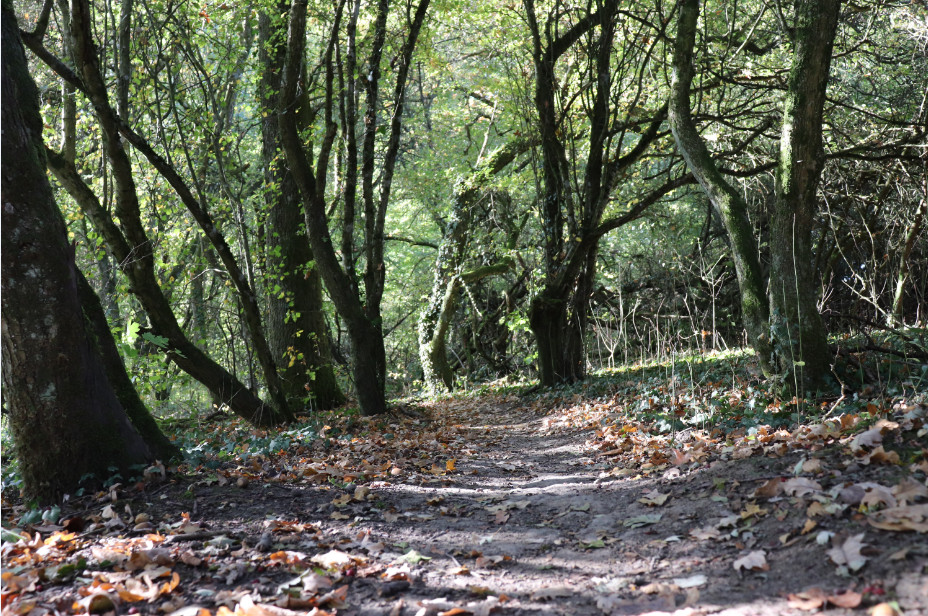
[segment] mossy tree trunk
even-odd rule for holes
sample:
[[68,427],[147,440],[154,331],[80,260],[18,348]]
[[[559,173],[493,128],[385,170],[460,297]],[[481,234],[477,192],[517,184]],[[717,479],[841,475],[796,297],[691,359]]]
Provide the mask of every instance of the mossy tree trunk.
[[471,237],[472,209],[477,200],[486,192],[489,181],[513,161],[515,157],[529,149],[531,145],[530,141],[520,140],[507,144],[480,162],[468,178],[459,182],[454,188],[452,210],[440,244],[434,270],[434,281],[428,302],[421,312],[418,327],[419,355],[426,387],[432,394],[453,389],[453,374],[447,355],[447,335],[457,303],[457,298],[461,283],[474,282],[482,278],[504,272],[512,266],[508,258],[498,264],[465,272],[460,271],[466,258],[466,249]]
[[812,231],[817,205],[817,191],[824,162],[822,120],[832,52],[841,0],[796,0],[793,37],[794,51],[787,86],[776,181],[776,202],[771,215],[770,326],[772,342],[780,373],[787,376],[787,384],[802,390],[820,385],[830,370],[831,357],[818,306],[820,284],[814,266]]
[[[266,201],[268,205],[267,228],[267,260],[271,281],[268,295],[269,311],[268,326],[271,348],[277,362],[287,397],[292,405],[299,406],[308,398],[312,409],[331,409],[345,402],[345,397],[338,384],[333,363],[324,311],[322,282],[306,233],[299,190],[287,166],[281,144],[277,115],[280,82],[286,57],[286,12],[289,6],[288,2],[275,2],[273,9],[261,13],[259,55],[262,67],[259,97],[263,108],[262,137]],[[298,114],[301,120],[308,111],[304,109]],[[307,128],[305,120],[300,129]]]
[[690,91],[694,73],[693,58],[699,12],[699,0],[682,0],[673,52],[669,120],[676,143],[691,172],[707,195],[722,221],[727,233],[738,280],[743,323],[765,373],[772,373],[770,337],[768,322],[769,310],[756,242],[748,215],[747,205],[738,191],[727,182],[719,171],[705,143],[699,134],[691,112]]
[[[302,198],[306,228],[316,264],[335,307],[346,326],[352,349],[352,375],[362,415],[378,415],[386,410],[386,354],[384,345],[381,308],[386,270],[384,258],[384,226],[400,144],[405,90],[412,56],[431,0],[421,0],[408,10],[403,39],[391,66],[395,69],[392,98],[392,115],[388,125],[380,125],[382,64],[386,41],[390,0],[377,0],[373,22],[366,38],[371,42],[366,70],[356,71],[356,31],[360,2],[347,11],[345,0],[336,5],[332,28],[326,37],[320,66],[321,112],[325,126],[319,144],[304,144],[297,101],[300,91],[310,85],[303,70],[306,45],[307,1],[293,0],[290,8],[286,61],[279,102],[279,123],[282,143],[289,167]],[[342,213],[340,255],[336,253],[329,227],[326,185],[333,145],[340,128],[335,118],[341,118],[346,162],[341,195]],[[346,12],[351,12],[345,22],[344,58],[336,59],[335,52]],[[363,240],[358,247],[355,235],[355,210],[361,205]],[[365,90],[363,121],[359,122],[357,86]],[[375,156],[378,131],[387,135],[381,156]],[[344,99],[337,99],[342,89],[336,85],[336,74],[343,69]],[[356,267],[359,256],[363,257],[363,294]],[[376,192],[374,178],[378,160],[381,165]],[[355,132],[362,128],[361,140]]]
[[64,223],[46,176],[37,90],[28,70],[11,1],[3,0],[0,20],[2,56],[2,127],[2,330],[3,388],[26,498],[46,504],[77,488],[84,474],[94,474],[99,480],[109,475],[112,468],[125,472],[133,465],[151,461],[152,451],[132,425],[109,380],[99,348],[85,322],[78,290],[78,273]]

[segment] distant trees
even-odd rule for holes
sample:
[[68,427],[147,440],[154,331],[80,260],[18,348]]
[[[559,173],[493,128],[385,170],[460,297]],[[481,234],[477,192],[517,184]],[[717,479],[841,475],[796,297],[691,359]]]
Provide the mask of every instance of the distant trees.
[[[341,0],[337,5],[329,31],[324,34],[325,41],[313,82],[318,82],[323,122],[319,146],[300,135],[298,97],[313,85],[302,72],[306,45],[306,0],[295,0],[291,3],[287,59],[279,110],[282,141],[290,169],[302,195],[307,233],[320,272],[336,310],[345,322],[352,349],[352,375],[362,414],[375,415],[386,411],[386,360],[381,309],[386,273],[384,258],[384,228],[402,135],[403,107],[413,52],[426,16],[429,0],[407,5],[402,36],[390,65],[394,69],[391,97],[385,102],[392,109],[389,124],[381,124],[383,75],[382,62],[387,42],[387,25],[391,7],[389,0],[379,0],[374,9],[366,64],[359,65],[358,21],[361,9],[361,0]],[[341,235],[338,247],[333,243],[326,187],[334,157],[344,156],[344,166],[336,199],[341,215]],[[359,244],[355,229],[360,213],[361,239]],[[378,153],[378,134],[387,136]],[[359,108],[360,88],[364,94],[364,106]],[[339,133],[342,140],[334,151]]]
[[583,380],[597,357],[612,365],[618,338],[647,354],[739,344],[745,331],[765,373],[801,389],[817,386],[830,373],[833,356],[824,334],[856,324],[901,328],[922,318],[926,299],[924,140],[926,59],[917,5],[840,6],[836,0],[801,0],[788,9],[751,2],[618,3],[613,0],[528,0],[502,9],[489,1],[431,9],[430,0],[322,3],[276,0],[247,5],[78,1],[45,3],[22,38],[35,57],[48,146],[46,156],[75,245],[75,259],[96,289],[139,390],[175,411],[180,395],[200,399],[191,379],[203,384],[210,398],[258,426],[287,422],[304,409],[330,408],[353,395],[366,415],[385,411],[391,386],[448,390],[457,378],[483,378],[531,367],[545,386]]

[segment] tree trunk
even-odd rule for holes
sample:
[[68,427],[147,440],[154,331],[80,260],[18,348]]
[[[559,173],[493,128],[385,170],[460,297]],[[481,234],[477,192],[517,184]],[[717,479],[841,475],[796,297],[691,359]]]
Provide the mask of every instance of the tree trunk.
[[928,215],[928,174],[926,174],[924,187],[926,196],[922,198],[916,212],[915,217],[908,229],[903,249],[900,255],[900,262],[894,294],[892,308],[892,325],[903,326],[905,322],[904,306],[905,296],[905,288],[909,275],[909,260],[913,251],[916,240],[919,236],[924,220]]
[[2,97],[7,103],[2,106],[2,330],[3,388],[26,498],[46,504],[79,487],[80,481],[88,472],[103,480],[115,468],[125,472],[132,465],[151,461],[151,451],[133,427],[109,381],[99,350],[86,329],[77,287],[78,274],[63,218],[57,208],[46,174],[36,87],[30,76],[10,0],[2,1]]
[[309,396],[315,409],[329,409],[344,404],[345,398],[336,379],[323,307],[322,281],[306,234],[299,191],[282,155],[277,113],[280,81],[286,56],[285,15],[288,4],[278,3],[275,10],[261,15],[259,55],[263,68],[259,94],[262,106],[267,112],[262,123],[262,134],[266,197],[269,208],[267,223],[268,271],[280,289],[269,292],[269,339],[290,404],[301,404]]
[[568,301],[562,293],[550,298],[543,292],[532,299],[529,311],[529,324],[537,342],[538,364],[540,382],[546,386],[575,382],[584,378],[583,335],[568,308]]
[[812,230],[817,204],[817,191],[824,162],[822,131],[822,117],[841,0],[798,0],[795,4],[796,11],[793,60],[788,80],[776,182],[776,203],[771,216],[770,327],[772,342],[780,372],[786,375],[787,383],[800,391],[819,386],[830,370],[830,356],[826,335],[817,306],[820,286],[816,276],[812,251]]
[[742,318],[749,337],[765,373],[771,373],[771,350],[768,321],[768,309],[757,247],[744,199],[721,175],[697,129],[691,113],[690,88],[694,76],[693,55],[699,11],[699,0],[682,0],[673,56],[669,120],[676,143],[690,170],[702,187],[722,220],[729,238],[739,286]]
[[[350,232],[354,223],[344,222],[342,257],[350,263],[345,270],[335,252],[329,229],[325,188],[332,147],[337,133],[335,120],[334,49],[340,31],[344,2],[339,3],[332,29],[320,65],[324,71],[325,99],[323,105],[325,133],[317,149],[305,147],[299,129],[297,97],[303,74],[307,4],[305,0],[292,0],[289,16],[287,60],[282,83],[279,111],[281,139],[290,169],[302,197],[306,227],[315,260],[333,303],[346,324],[351,341],[354,379],[362,414],[375,415],[385,412],[386,359],[380,310],[385,268],[383,257],[384,221],[395,163],[398,155],[405,84],[412,53],[430,1],[420,0],[401,50],[394,60],[397,70],[389,135],[383,157],[379,199],[375,203],[373,193],[374,138],[377,131],[378,85],[383,47],[376,42],[383,37],[389,0],[378,1],[370,60],[371,70],[364,82],[368,92],[362,167],[362,186],[366,217],[363,249],[366,257],[364,298],[360,296],[351,263],[354,248]],[[349,213],[354,206],[346,187],[344,207]],[[314,151],[319,151],[314,171],[312,161]],[[349,146],[349,161],[358,153]],[[355,76],[352,71],[346,78],[351,81]],[[352,125],[345,130],[354,131]]]
[[[453,387],[452,370],[446,354],[446,336],[455,307],[460,281],[476,281],[473,273],[458,275],[464,259],[466,246],[470,237],[471,210],[475,202],[483,192],[488,180],[509,165],[516,156],[528,150],[533,144],[529,141],[518,140],[507,144],[480,162],[467,180],[462,180],[455,186],[451,215],[439,248],[434,269],[434,279],[432,291],[427,304],[421,312],[418,328],[419,357],[424,376],[424,382],[430,393],[434,395],[443,389],[450,392]],[[511,267],[511,263],[505,262],[502,272]],[[502,273],[493,271],[485,274]]]
[[166,461],[181,457],[181,451],[163,433],[139,396],[126,371],[125,365],[116,345],[100,299],[79,269],[75,269],[78,294],[85,320],[88,335],[92,340],[104,366],[108,380],[116,395],[132,424],[148,445],[155,458]]

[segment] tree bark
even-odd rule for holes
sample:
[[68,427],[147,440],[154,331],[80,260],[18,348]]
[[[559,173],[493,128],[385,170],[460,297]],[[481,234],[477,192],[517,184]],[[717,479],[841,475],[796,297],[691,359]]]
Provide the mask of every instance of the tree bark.
[[78,274],[63,218],[57,208],[46,175],[37,90],[28,70],[11,1],[3,0],[0,45],[2,49],[2,127],[2,326],[3,388],[26,498],[48,504],[77,488],[85,474],[94,474],[99,481],[110,474],[113,468],[126,472],[132,465],[151,461],[152,453],[139,433],[134,429],[108,379],[103,359],[86,328],[78,292]]
[[892,325],[903,326],[905,321],[905,289],[909,274],[909,261],[914,248],[915,242],[919,236],[924,220],[928,215],[928,175],[926,175],[924,188],[926,196],[920,201],[913,220],[906,233],[906,237],[900,257],[900,262],[894,294],[892,308]]
[[139,396],[126,370],[125,365],[116,345],[103,307],[100,299],[80,270],[75,268],[78,294],[85,320],[85,327],[103,363],[109,383],[132,424],[148,445],[154,457],[166,461],[181,457],[181,450],[166,437]]
[[829,372],[831,359],[824,327],[817,307],[820,285],[815,272],[812,250],[812,231],[817,204],[817,191],[824,162],[822,127],[823,111],[841,0],[797,0],[795,4],[794,51],[788,80],[776,181],[776,202],[771,215],[770,318],[771,340],[780,372],[786,376],[786,383],[802,391],[820,385]]
[[[479,164],[467,180],[462,180],[454,189],[452,212],[439,247],[435,265],[433,286],[428,302],[421,312],[418,328],[419,356],[426,386],[433,395],[442,390],[451,391],[453,387],[453,373],[446,354],[446,338],[461,281],[476,280],[473,272],[461,275],[460,270],[464,260],[466,247],[470,237],[471,210],[475,202],[483,192],[488,180],[509,165],[516,156],[531,148],[532,142],[520,140],[509,143],[492,154]],[[502,271],[509,268],[511,264],[507,262],[502,265]],[[483,275],[491,275],[502,272],[491,271]]]
[[772,372],[770,340],[768,322],[768,306],[756,243],[744,199],[721,175],[697,129],[691,113],[690,90],[694,75],[693,56],[699,12],[699,0],[682,0],[673,54],[669,120],[676,143],[690,170],[707,195],[722,221],[730,240],[730,246],[739,284],[742,317],[748,337],[756,352],[762,368],[767,375]]
[[[286,57],[286,14],[288,3],[278,1],[275,10],[261,14],[259,57],[263,67],[259,93],[261,105],[266,111],[262,124],[262,138],[266,199],[269,207],[267,223],[268,267],[273,284],[279,285],[279,291],[274,288],[268,293],[269,311],[269,339],[290,404],[301,404],[309,397],[313,409],[329,409],[345,403],[345,399],[336,378],[323,306],[322,281],[306,234],[299,190],[284,160],[277,117],[280,81]],[[307,113],[302,109],[298,115]]]
[[[281,139],[291,171],[302,196],[306,226],[316,263],[336,309],[345,322],[352,348],[352,373],[362,415],[376,415],[385,412],[386,357],[380,308],[385,272],[383,256],[384,233],[383,229],[395,161],[398,154],[405,83],[413,50],[430,1],[421,0],[417,6],[403,45],[397,59],[397,75],[394,89],[393,112],[380,180],[380,197],[375,203],[371,192],[374,160],[372,145],[377,127],[378,85],[369,83],[380,79],[380,59],[383,49],[375,43],[370,56],[370,70],[365,81],[368,91],[368,109],[365,119],[365,141],[362,164],[362,185],[365,208],[364,241],[362,248],[366,258],[364,298],[360,295],[352,264],[354,245],[348,232],[354,225],[346,221],[343,234],[342,257],[347,263],[344,270],[335,252],[328,224],[325,186],[332,147],[337,131],[333,110],[335,104],[333,51],[340,29],[343,7],[340,3],[321,65],[325,71],[324,136],[319,147],[315,170],[311,162],[313,150],[305,147],[299,133],[297,94],[301,80],[305,42],[307,4],[305,0],[293,0],[289,15],[288,47],[279,112]],[[390,2],[380,0],[373,35],[375,40],[380,40],[380,24],[385,21]],[[346,186],[344,207],[350,213],[354,206]],[[354,154],[349,147],[349,166]],[[356,128],[352,125],[344,128],[350,132]],[[356,75],[350,74],[346,78],[351,81]]]

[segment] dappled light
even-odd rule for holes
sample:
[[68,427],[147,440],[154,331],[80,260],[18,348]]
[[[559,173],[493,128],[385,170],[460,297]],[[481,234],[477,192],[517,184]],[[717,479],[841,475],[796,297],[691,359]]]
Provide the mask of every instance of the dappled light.
[[100,613],[111,609],[210,614],[381,613],[452,614],[561,613],[565,604],[578,613],[629,614],[757,613],[782,614],[821,608],[848,609],[892,603],[908,610],[925,609],[924,579],[910,565],[925,557],[924,543],[910,541],[928,532],[925,401],[902,398],[806,406],[802,423],[763,422],[783,412],[775,398],[747,420],[751,404],[740,383],[712,382],[712,363],[694,368],[693,376],[709,390],[684,383],[696,401],[725,400],[708,425],[688,420],[704,411],[695,403],[678,412],[665,364],[639,370],[633,383],[626,373],[592,379],[585,387],[523,397],[514,392],[484,393],[399,408],[395,416],[371,419],[337,413],[318,416],[302,427],[270,432],[237,428],[237,421],[208,424],[185,446],[189,461],[165,475],[157,469],[93,495],[72,496],[53,519],[27,518],[22,507],[5,508],[4,558],[10,568],[3,578],[5,603],[21,614],[37,609]]
[[823,612],[840,616],[928,616],[928,52],[926,1],[574,0],[2,0],[2,75],[0,510],[0,616],[147,614],[153,616],[793,616]]

